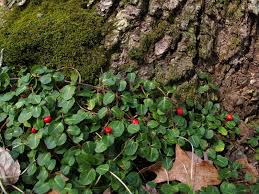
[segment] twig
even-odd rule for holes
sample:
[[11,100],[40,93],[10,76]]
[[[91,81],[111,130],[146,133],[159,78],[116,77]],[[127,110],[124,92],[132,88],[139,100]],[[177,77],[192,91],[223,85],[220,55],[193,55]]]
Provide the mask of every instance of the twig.
[[159,87],[156,88],[160,91],[161,91],[161,93],[165,96],[167,96],[165,92]]
[[2,191],[4,194],[8,194],[4,187],[2,182],[0,178],[0,187]]
[[14,185],[11,185],[12,187],[21,193],[24,194],[24,192],[20,189]]
[[97,185],[101,177],[101,175],[99,175],[94,185],[95,187]]
[[76,68],[72,67],[63,67],[58,69],[55,71],[59,71],[63,69],[71,69],[75,71],[76,71],[77,75],[78,73],[79,78],[78,82],[81,83],[81,74],[80,73]]
[[167,178],[167,184],[169,184],[169,175],[167,170],[165,169],[163,170],[165,171]]
[[118,176],[113,173],[114,172],[109,171],[111,175],[115,177],[125,188],[130,194],[133,194],[127,186]]
[[96,131],[96,135],[100,138],[102,139],[102,136],[98,133]]
[[191,142],[187,139],[183,137],[179,136],[176,136],[180,138],[181,138],[190,143],[190,144],[192,148],[191,164],[191,180],[193,184],[193,170],[194,158],[193,154],[194,156],[194,148]]

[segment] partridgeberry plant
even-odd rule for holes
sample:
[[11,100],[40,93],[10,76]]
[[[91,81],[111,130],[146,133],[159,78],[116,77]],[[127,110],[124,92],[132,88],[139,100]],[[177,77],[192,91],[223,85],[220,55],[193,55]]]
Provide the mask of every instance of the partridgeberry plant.
[[[16,185],[22,190],[29,193],[46,193],[53,189],[62,193],[101,193],[108,188],[117,193],[147,193],[145,188],[146,182],[150,187],[154,187],[162,193],[179,192],[192,193],[191,187],[177,182],[171,182],[169,188],[167,183],[157,185],[151,182],[152,178],[138,173],[140,169],[161,160],[165,169],[170,169],[175,155],[174,151],[177,144],[190,150],[190,145],[180,136],[189,140],[193,146],[197,155],[202,156],[206,152],[218,169],[224,172],[237,172],[232,176],[222,177],[224,185],[219,187],[208,187],[200,192],[211,193],[211,191],[224,191],[230,189],[234,191],[236,187],[229,182],[238,177],[237,167],[233,167],[232,163],[224,156],[225,149],[239,135],[238,118],[234,113],[231,120],[226,113],[221,111],[219,104],[209,101],[203,104],[189,100],[185,103],[176,103],[174,99],[175,88],[168,86],[162,87],[155,81],[137,79],[135,72],[130,72],[125,76],[115,75],[109,72],[102,75],[99,80],[99,84],[95,86],[81,83],[80,75],[75,71],[68,80],[61,72],[35,65],[30,71],[22,70],[15,75],[7,68],[3,68],[0,77],[1,82],[0,109],[1,135],[3,139],[2,145],[11,150],[12,157],[20,162],[21,171],[24,171]],[[12,191],[11,187],[6,186],[8,191]]]

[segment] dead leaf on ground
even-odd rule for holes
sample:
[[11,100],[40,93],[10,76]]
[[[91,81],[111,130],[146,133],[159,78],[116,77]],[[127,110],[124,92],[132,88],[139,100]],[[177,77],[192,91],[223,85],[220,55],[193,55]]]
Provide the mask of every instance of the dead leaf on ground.
[[20,166],[18,161],[14,161],[8,150],[7,150],[4,148],[0,147],[0,178],[2,181],[4,185],[6,185],[15,184],[18,180],[21,172],[20,170]]
[[259,173],[255,167],[248,163],[247,158],[241,158],[243,159],[239,159],[235,161],[239,163],[242,165],[243,169],[244,172],[247,173],[251,174],[252,178],[252,180],[248,183],[256,183],[258,176],[259,178]]
[[245,141],[252,135],[253,135],[253,130],[252,130],[248,127],[244,121],[240,121],[239,127],[240,129],[240,133],[241,139],[238,141],[241,143]]
[[217,169],[213,165],[208,162],[210,161],[205,161],[198,157],[197,155],[193,154],[193,162],[192,157],[189,153],[182,150],[179,145],[176,145],[176,156],[175,161],[172,168],[168,171],[162,166],[161,161],[155,164],[141,170],[140,173],[145,173],[143,172],[149,171],[153,172],[158,176],[153,180],[155,183],[159,183],[167,181],[171,181],[176,180],[189,185],[192,185],[194,191],[198,191],[203,187],[210,185],[219,185],[221,181],[219,179],[219,175]]
[[48,194],[59,194],[61,193],[55,190],[51,190],[53,191],[48,192]]

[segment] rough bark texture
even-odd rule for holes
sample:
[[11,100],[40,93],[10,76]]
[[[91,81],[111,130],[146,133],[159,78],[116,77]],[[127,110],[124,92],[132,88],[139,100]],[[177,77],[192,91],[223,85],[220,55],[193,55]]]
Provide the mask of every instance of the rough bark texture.
[[[199,69],[210,73],[213,79],[220,87],[221,100],[224,107],[227,111],[238,113],[243,120],[258,119],[259,111],[259,20],[258,11],[259,13],[259,0],[87,0],[82,0],[81,5],[84,9],[95,7],[100,15],[113,25],[113,29],[105,37],[102,46],[104,46],[107,58],[107,66],[111,69],[122,72],[129,67],[136,69],[143,78],[154,78],[160,82],[165,84],[170,83],[176,83],[181,89],[182,95],[188,95],[195,85],[196,73]],[[0,5],[6,1],[0,0]]]
[[200,69],[210,73],[214,80],[220,87],[221,100],[225,109],[230,112],[237,112],[242,119],[254,119],[258,116],[259,96],[259,44],[258,1],[237,1],[195,0],[133,0],[127,1],[111,0],[91,1],[89,6],[96,5],[101,15],[114,24],[114,30],[107,35],[104,43],[110,57],[109,66],[116,71],[122,71],[129,67],[135,68],[141,76],[148,78],[152,77],[163,83],[176,83],[187,87],[196,77],[196,72]]

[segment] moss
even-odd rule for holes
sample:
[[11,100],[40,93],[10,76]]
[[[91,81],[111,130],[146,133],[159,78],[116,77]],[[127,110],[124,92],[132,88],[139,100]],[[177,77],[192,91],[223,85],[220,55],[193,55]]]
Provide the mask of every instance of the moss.
[[37,64],[50,66],[58,68],[62,66],[73,66],[80,71],[84,79],[88,81],[93,79],[95,74],[100,68],[106,64],[106,59],[104,49],[100,44],[108,30],[108,24],[105,23],[102,17],[98,16],[94,9],[83,9],[80,5],[80,1],[74,0],[31,0],[25,9],[16,8],[6,14],[4,27],[0,31],[0,46],[5,49],[5,62],[12,65],[30,65]]
[[151,46],[152,45],[164,36],[165,33],[167,28],[168,28],[168,24],[164,21],[161,21],[153,27],[152,31],[147,34],[143,39],[142,37],[141,44],[141,49],[143,53],[149,52],[148,51]]
[[133,60],[139,60],[143,59],[143,55],[144,57],[142,50],[141,50],[137,48],[133,48],[131,49],[130,49],[129,53],[128,53],[130,58]]

